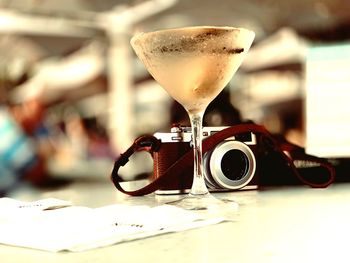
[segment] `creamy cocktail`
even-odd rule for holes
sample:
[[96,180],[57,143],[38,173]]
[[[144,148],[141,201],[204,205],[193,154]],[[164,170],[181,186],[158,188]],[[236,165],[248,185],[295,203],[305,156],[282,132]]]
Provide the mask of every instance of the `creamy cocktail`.
[[139,34],[132,39],[131,43],[134,48],[137,55],[142,61],[150,73],[162,87],[166,89],[171,96],[181,104],[190,112],[198,112],[203,111],[212,100],[217,96],[230,80],[240,65],[254,38],[254,33],[243,29],[227,27],[192,27],[183,29],[176,29]]

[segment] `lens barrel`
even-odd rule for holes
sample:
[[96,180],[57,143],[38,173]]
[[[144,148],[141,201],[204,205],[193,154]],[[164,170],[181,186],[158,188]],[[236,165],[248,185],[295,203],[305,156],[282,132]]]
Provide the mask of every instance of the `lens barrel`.
[[242,188],[250,182],[254,176],[256,168],[256,160],[253,151],[243,142],[233,140],[231,141],[224,141],[217,145],[213,151],[205,154],[204,157],[204,163],[205,167],[204,172],[206,182],[209,188],[224,189],[229,189],[234,190]]

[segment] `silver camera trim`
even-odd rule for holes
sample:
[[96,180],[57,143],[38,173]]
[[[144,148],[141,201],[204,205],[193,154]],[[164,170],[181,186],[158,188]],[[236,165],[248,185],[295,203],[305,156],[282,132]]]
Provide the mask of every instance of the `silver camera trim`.
[[[207,164],[209,167],[210,175],[206,175],[206,169],[204,169],[205,173],[205,178],[208,185],[213,188],[217,188],[219,187],[234,190],[240,189],[244,187],[253,179],[256,169],[256,163],[254,154],[250,148],[245,143],[238,141],[233,140],[231,141],[227,141],[225,140],[216,146],[210,155],[210,156],[206,155],[205,162],[210,162]],[[248,169],[245,175],[241,179],[237,180],[231,180],[224,175],[221,168],[221,162],[224,155],[231,150],[239,150],[245,154],[248,160]]]
[[[192,136],[191,127],[176,126],[171,128],[171,132],[158,132],[154,133],[154,136],[162,141],[162,143],[183,142],[187,142],[192,143]],[[218,126],[214,127],[203,127],[202,131],[203,139],[203,140],[207,137],[212,135],[224,129],[230,127],[228,126]],[[251,140],[249,141],[244,141],[245,144],[250,145],[256,145],[256,138],[255,134],[251,133]],[[235,136],[233,136],[226,139],[224,140],[236,140]]]

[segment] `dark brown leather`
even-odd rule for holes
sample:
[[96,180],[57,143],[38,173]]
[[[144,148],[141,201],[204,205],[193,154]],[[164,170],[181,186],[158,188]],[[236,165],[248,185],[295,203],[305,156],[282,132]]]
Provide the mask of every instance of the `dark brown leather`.
[[[282,138],[271,135],[263,126],[250,123],[248,124],[241,124],[229,127],[206,138],[203,142],[203,154],[208,151],[213,150],[217,144],[230,137],[244,133],[251,132],[260,137],[261,149],[266,149],[267,155],[272,151],[276,153],[288,167],[291,173],[302,183],[311,187],[318,188],[323,188],[329,186],[335,180],[335,170],[333,166],[324,159],[314,156],[306,154],[304,149],[287,141]],[[165,165],[168,167],[163,174],[157,177],[151,177],[155,179],[144,187],[134,191],[127,191],[121,187],[120,182],[122,181],[118,173],[120,167],[125,165],[128,161],[129,157],[135,152],[140,151],[145,151],[149,153],[153,156],[158,153],[162,145],[161,141],[154,137],[148,135],[137,138],[131,147],[116,160],[112,171],[111,178],[116,188],[120,191],[128,195],[137,196],[149,194],[165,186],[169,186],[175,181],[177,181],[178,172],[183,170],[193,163],[193,151],[188,151],[172,164],[157,164],[154,166]],[[324,168],[327,172],[327,178],[323,179],[320,182],[308,179],[300,173],[294,164],[296,160],[312,163]]]

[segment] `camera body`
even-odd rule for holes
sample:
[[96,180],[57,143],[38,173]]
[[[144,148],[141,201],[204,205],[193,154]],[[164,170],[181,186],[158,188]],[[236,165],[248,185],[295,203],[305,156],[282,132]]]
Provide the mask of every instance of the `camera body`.
[[[256,134],[249,132],[237,136],[228,138],[217,144],[213,150],[206,152],[203,156],[203,169],[206,185],[210,191],[222,191],[251,189],[256,189],[258,184],[256,168],[257,164],[255,154],[257,143]],[[168,168],[186,153],[192,150],[192,135],[190,127],[174,126],[169,133],[155,133],[154,136],[162,141],[159,151],[154,152],[154,168],[153,179],[162,176]],[[193,161],[192,164],[178,172],[178,176],[176,181],[168,182],[166,186],[156,191],[156,194],[175,194],[188,192],[192,185],[193,175]],[[205,139],[217,132],[228,127],[221,126],[219,127],[203,127],[203,143],[205,143]]]

